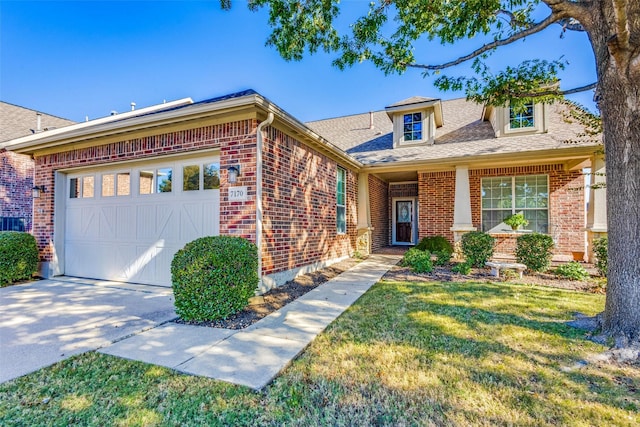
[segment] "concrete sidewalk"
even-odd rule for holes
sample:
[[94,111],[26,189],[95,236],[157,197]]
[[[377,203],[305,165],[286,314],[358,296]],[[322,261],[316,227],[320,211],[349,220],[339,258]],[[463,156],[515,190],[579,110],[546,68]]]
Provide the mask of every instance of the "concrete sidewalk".
[[103,353],[163,366],[187,373],[247,386],[256,390],[262,389],[285,367],[320,333],[384,275],[394,265],[402,258],[397,255],[373,255],[358,265],[321,285],[279,310],[243,330],[220,329],[169,323],[115,343],[98,351]]

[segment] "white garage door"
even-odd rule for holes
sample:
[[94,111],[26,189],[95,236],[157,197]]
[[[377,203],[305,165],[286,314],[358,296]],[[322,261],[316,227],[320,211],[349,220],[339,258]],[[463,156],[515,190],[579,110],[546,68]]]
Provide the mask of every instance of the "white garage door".
[[73,276],[167,286],[171,285],[170,265],[174,254],[188,242],[200,237],[219,234],[219,156],[142,164],[109,169],[100,169],[67,174],[64,266],[66,275]]

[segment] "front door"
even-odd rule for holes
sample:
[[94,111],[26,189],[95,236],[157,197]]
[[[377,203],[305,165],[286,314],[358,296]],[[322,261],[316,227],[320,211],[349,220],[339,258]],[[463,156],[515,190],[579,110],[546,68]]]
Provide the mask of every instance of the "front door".
[[413,244],[413,219],[414,215],[413,202],[412,200],[397,200],[395,203],[395,216],[395,239],[394,243],[399,244]]

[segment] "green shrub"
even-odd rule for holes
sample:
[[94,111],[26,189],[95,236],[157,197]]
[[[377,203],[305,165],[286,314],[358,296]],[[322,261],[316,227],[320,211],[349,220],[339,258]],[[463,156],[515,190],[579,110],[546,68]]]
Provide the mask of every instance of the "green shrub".
[[469,263],[465,261],[466,262],[461,262],[456,264],[451,268],[452,272],[457,273],[464,275],[468,275],[471,271],[471,266]]
[[423,251],[428,251],[432,253],[442,252],[445,251],[451,254],[455,251],[451,243],[444,237],[439,235],[437,236],[431,236],[425,237],[414,247]]
[[551,261],[554,244],[553,239],[548,235],[539,233],[523,234],[517,238],[516,247],[516,257],[519,262],[527,266],[528,270],[536,272],[542,272],[548,269]]
[[461,240],[462,250],[468,264],[475,267],[484,267],[485,263],[490,259],[493,254],[494,249],[495,239],[487,233],[480,231],[473,231],[463,235]]
[[565,278],[572,280],[577,280],[581,281],[586,279],[590,277],[589,273],[588,273],[580,263],[574,261],[561,265],[556,268],[555,273],[557,276]]
[[604,237],[593,240],[593,251],[595,255],[596,259],[595,266],[599,273],[603,277],[607,277],[608,261],[608,237]]
[[258,256],[256,246],[247,240],[238,237],[224,236],[211,236],[197,239],[189,243],[174,256],[171,265],[172,282],[175,299],[176,312],[185,321],[201,321],[223,319],[243,309],[248,303],[249,298],[254,295],[259,281],[258,274]]
[[438,266],[442,266],[447,265],[450,261],[452,257],[452,253],[447,251],[447,250],[436,251],[435,254],[436,258],[434,262],[434,265]]
[[414,247],[410,249],[405,253],[403,261],[403,265],[410,267],[413,272],[420,273],[430,273],[433,269],[433,265],[431,259],[431,255],[429,251],[423,251]]
[[31,234],[23,232],[6,231],[0,233],[0,286],[5,286],[19,280],[28,279],[37,271],[39,258],[37,244],[35,238]]

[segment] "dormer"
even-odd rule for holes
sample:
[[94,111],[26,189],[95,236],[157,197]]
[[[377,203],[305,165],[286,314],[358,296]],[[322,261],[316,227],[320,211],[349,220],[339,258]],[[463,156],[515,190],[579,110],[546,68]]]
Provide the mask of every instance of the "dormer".
[[413,97],[385,107],[385,109],[389,117],[393,123],[393,148],[408,146],[421,145],[430,145],[435,142],[436,132],[436,128],[443,126],[443,121],[442,108],[440,99],[421,97]]
[[497,137],[538,134],[548,132],[548,105],[541,103],[528,103],[519,109],[515,109],[508,104],[502,107],[486,106],[483,113],[483,120],[490,122]]

